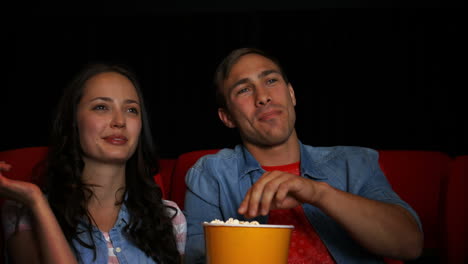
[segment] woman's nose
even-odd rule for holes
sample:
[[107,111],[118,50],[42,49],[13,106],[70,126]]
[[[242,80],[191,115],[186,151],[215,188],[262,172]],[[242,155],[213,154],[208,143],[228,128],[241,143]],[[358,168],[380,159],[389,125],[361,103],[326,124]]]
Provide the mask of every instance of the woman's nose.
[[120,128],[122,128],[126,126],[125,119],[122,113],[118,112],[114,113],[111,123],[111,127]]

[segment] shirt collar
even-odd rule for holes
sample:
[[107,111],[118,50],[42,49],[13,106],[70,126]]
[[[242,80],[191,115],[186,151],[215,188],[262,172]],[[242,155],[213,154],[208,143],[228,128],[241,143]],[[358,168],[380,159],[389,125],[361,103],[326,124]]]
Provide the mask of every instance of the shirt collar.
[[[126,202],[128,198],[128,194],[126,191],[125,195],[124,200],[119,211],[118,218],[117,218],[115,226],[116,226],[123,223],[124,224],[128,224],[130,220],[130,215],[128,209],[126,205]],[[86,217],[83,216],[79,218],[82,225],[86,225],[87,221],[88,222]]]
[[[127,206],[126,208],[126,203],[124,202],[121,207],[120,212],[119,210],[118,220],[120,220],[123,222],[121,223],[128,224],[129,222],[130,214],[129,214]],[[127,200],[126,198],[125,201]],[[116,222],[119,223],[121,222]]]
[[[314,147],[309,146],[309,149],[306,149],[306,146],[299,140],[301,163],[301,174],[310,178],[318,180],[324,180],[328,179],[328,176],[322,172],[320,164],[322,160],[322,155],[319,154]],[[247,149],[242,145],[237,145],[235,148],[235,152],[243,158],[238,159],[239,164],[238,164],[241,169],[239,177],[242,179],[248,175],[253,171],[259,170],[263,174],[265,171],[259,163]]]
[[310,178],[318,180],[324,180],[328,179],[328,176],[322,172],[321,168],[321,164],[320,164],[322,160],[321,155],[313,155],[317,153],[315,148],[310,146],[306,150],[306,146],[299,141],[301,156],[301,174]]
[[239,176],[241,179],[249,175],[252,171],[256,171],[259,170],[264,173],[264,170],[258,162],[248,150],[242,145],[237,145],[235,148],[236,153],[242,157],[238,160],[239,164],[239,167],[237,168],[241,168],[240,174]]

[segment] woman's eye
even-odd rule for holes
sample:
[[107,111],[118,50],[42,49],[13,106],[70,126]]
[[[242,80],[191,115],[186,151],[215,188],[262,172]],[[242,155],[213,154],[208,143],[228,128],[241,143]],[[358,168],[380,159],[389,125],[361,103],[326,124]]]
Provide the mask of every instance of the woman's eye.
[[130,108],[129,107],[128,112],[136,114],[140,113],[139,112],[137,108]]
[[104,105],[97,105],[93,107],[93,110],[105,110],[108,108]]

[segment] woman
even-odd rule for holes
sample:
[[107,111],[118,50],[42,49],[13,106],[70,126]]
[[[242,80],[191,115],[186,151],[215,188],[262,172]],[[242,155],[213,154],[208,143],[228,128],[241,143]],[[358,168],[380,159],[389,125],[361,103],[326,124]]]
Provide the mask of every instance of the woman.
[[46,197],[35,184],[7,179],[1,175],[1,171],[9,169],[9,164],[0,163],[0,196],[18,202],[26,207],[29,213],[16,218],[18,210],[17,203],[7,203],[4,209],[3,218],[9,258],[17,263],[180,263],[185,244],[185,218],[175,203],[162,200],[162,192],[152,179],[157,170],[157,160],[141,92],[134,75],[123,67],[103,64],[95,64],[87,67],[74,79],[62,97],[57,110],[57,116],[53,125],[52,144],[47,163]]

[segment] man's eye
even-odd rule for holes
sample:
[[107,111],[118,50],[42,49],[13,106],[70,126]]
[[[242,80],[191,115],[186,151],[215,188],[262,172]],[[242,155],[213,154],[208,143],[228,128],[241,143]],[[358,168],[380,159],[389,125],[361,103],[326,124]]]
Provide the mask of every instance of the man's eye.
[[278,81],[277,79],[269,79],[268,81],[267,79],[267,84],[272,84]]
[[246,88],[243,88],[239,90],[238,90],[237,94],[241,94],[249,91],[249,88],[245,87]]

